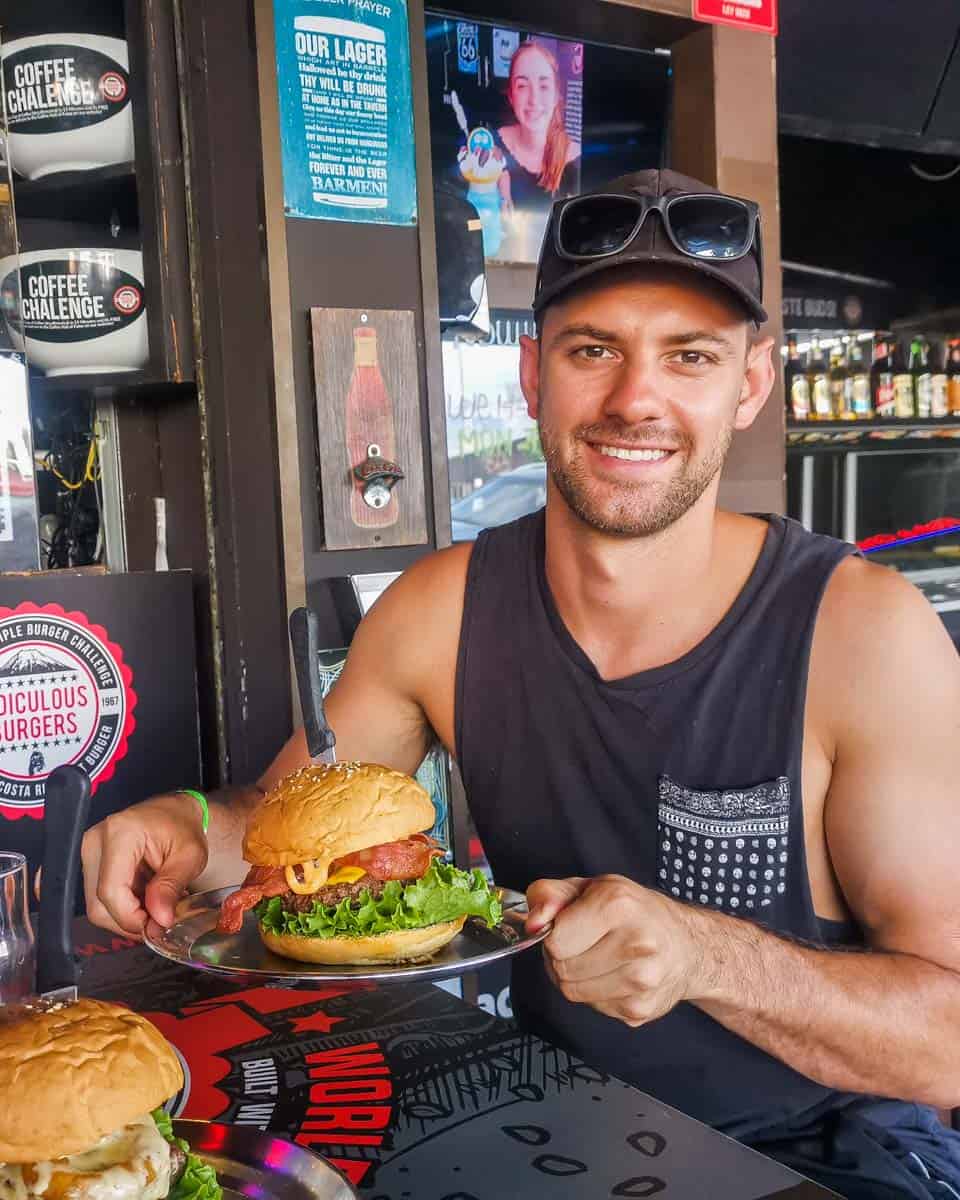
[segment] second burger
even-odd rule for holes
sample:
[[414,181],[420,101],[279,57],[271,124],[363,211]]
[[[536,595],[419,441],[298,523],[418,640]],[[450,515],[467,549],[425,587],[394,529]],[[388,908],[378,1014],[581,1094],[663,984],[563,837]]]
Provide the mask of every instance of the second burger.
[[288,958],[311,963],[363,965],[426,959],[458,934],[468,916],[479,917],[492,927],[502,918],[498,891],[491,888],[480,871],[465,872],[439,861],[442,852],[424,831],[432,828],[436,817],[429,795],[412,777],[376,764],[339,763],[305,767],[281,781],[250,816],[244,842],[244,858],[253,865],[242,887],[224,900],[218,926],[221,932],[238,932],[246,910],[255,910],[262,939],[269,950]]

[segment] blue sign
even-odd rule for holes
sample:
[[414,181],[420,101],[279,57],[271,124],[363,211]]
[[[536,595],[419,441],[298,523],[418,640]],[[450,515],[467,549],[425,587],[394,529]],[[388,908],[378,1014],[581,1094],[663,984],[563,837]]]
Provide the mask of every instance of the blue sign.
[[406,0],[274,0],[285,209],[292,216],[408,225],[416,221],[416,180],[409,41]]
[[457,22],[458,69],[461,73],[478,74],[479,51],[478,44],[478,24],[465,22]]

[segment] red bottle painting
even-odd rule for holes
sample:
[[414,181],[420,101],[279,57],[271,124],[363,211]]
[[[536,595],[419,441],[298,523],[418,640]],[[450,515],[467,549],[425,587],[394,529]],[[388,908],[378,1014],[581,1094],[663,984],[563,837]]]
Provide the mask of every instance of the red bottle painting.
[[364,486],[353,471],[370,456],[378,456],[393,463],[397,453],[393,405],[387,391],[379,366],[377,333],[373,328],[362,326],[354,329],[354,364],[346,402],[346,441],[353,488],[351,498],[351,516],[357,526],[363,528],[388,528],[397,522],[399,514],[397,497],[391,490],[388,501],[377,508],[364,500]]

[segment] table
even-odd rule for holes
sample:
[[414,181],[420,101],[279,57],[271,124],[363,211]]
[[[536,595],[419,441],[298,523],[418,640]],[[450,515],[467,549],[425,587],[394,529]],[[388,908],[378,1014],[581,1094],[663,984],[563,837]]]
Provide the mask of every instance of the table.
[[174,1115],[266,1128],[325,1155],[356,1184],[364,1200],[536,1200],[542,1197],[587,1200],[657,1196],[686,1200],[827,1200],[831,1193],[606,1074],[437,987],[422,983],[360,988],[251,986],[169,964],[139,944],[104,933],[80,918],[75,927],[76,946],[83,962],[82,994],[124,1002],[152,1020],[180,1053],[186,1082],[174,1105]]

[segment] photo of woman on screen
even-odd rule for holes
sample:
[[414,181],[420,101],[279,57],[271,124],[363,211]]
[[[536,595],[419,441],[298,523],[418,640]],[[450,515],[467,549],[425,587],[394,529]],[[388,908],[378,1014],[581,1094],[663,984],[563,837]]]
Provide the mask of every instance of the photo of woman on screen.
[[503,258],[526,262],[537,256],[530,249],[539,243],[550,207],[555,200],[576,193],[579,185],[580,143],[567,133],[564,92],[559,64],[551,50],[533,39],[522,43],[512,57],[506,91],[510,117],[496,129],[496,140],[503,152],[506,168],[499,181],[508,236],[500,253]]

